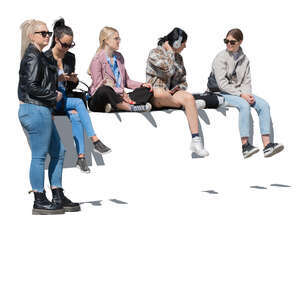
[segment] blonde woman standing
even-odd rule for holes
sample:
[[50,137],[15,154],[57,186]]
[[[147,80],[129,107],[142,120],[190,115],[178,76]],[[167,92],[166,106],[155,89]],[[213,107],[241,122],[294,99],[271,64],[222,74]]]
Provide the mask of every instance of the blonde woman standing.
[[[89,101],[89,107],[91,111],[110,112],[112,109],[119,110],[141,112],[151,110],[151,105],[148,101],[153,97],[151,84],[134,81],[130,79],[126,70],[123,57],[121,53],[117,52],[121,39],[117,30],[111,27],[104,27],[101,31],[99,36],[100,46],[90,65],[89,72],[92,78],[92,84],[90,88],[91,93],[91,97]],[[129,93],[125,93],[125,87],[134,90]]]
[[[80,211],[80,204],[71,202],[64,194],[62,187],[62,177],[63,163],[65,150],[59,136],[52,117],[52,110],[55,106],[62,98],[62,93],[56,90],[57,75],[57,71],[56,67],[50,64],[42,51],[44,47],[48,45],[51,34],[44,22],[35,20],[28,20],[21,25],[22,35],[22,40],[21,61],[19,75],[18,96],[20,103],[18,116],[22,126],[29,136],[30,145],[32,156],[30,170],[30,181],[35,199],[32,212],[34,214],[62,214],[66,211]],[[52,203],[47,199],[44,188],[44,176],[45,160],[48,153],[50,156],[50,161],[48,173],[53,197]]]

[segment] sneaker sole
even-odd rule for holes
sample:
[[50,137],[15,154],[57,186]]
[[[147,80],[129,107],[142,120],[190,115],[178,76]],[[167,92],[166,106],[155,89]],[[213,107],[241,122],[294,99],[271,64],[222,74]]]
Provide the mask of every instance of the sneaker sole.
[[274,151],[268,154],[264,155],[265,158],[266,156],[266,158],[274,156],[274,155],[279,153],[280,152],[284,149],[284,146],[282,145],[280,146],[275,149],[274,150]]
[[102,155],[108,154],[112,152],[112,150],[107,151],[105,152],[101,152],[95,149],[94,150],[94,151]]
[[76,165],[76,169],[77,168],[83,173],[87,174],[91,173],[90,169],[89,171],[84,171],[79,167],[81,166]]
[[72,207],[68,207],[64,206],[65,213],[66,212],[76,212],[81,211],[81,210],[80,206]]
[[201,157],[205,157],[209,156],[209,153],[205,153],[204,155],[202,154],[197,153],[197,151],[194,151],[196,150],[192,147],[190,147],[190,151],[193,153],[194,153],[199,156]]
[[253,149],[253,150],[249,152],[245,155],[244,154],[244,159],[248,158],[257,153],[258,151],[259,153],[259,149]]
[[51,215],[64,214],[66,210],[65,209],[53,210],[38,209],[34,209],[33,207],[32,211],[32,215]]

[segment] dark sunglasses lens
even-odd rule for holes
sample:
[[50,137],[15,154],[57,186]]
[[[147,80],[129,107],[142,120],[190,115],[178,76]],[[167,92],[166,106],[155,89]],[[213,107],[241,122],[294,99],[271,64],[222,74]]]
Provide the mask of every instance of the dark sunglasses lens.
[[44,39],[47,35],[50,37],[52,36],[52,32],[50,32],[42,31],[41,34]]
[[237,41],[233,40],[224,39],[224,43],[226,44],[230,43],[230,45],[235,45]]

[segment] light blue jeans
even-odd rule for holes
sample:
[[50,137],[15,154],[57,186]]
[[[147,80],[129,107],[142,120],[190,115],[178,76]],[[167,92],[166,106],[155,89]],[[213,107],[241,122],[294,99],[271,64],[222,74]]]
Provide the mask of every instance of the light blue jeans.
[[[78,98],[67,98],[65,101],[65,105],[66,113],[71,122],[72,126],[72,132],[76,147],[77,153],[80,154],[85,154],[84,138],[84,134],[83,129],[85,129],[89,138],[95,135],[95,134],[89,114],[82,100]],[[76,110],[78,113],[72,113],[71,110]]]
[[250,137],[250,118],[251,114],[250,109],[252,106],[256,111],[259,117],[259,123],[261,135],[270,135],[271,129],[271,125],[270,108],[268,103],[263,99],[255,95],[252,96],[255,98],[255,103],[251,105],[244,99],[242,97],[226,94],[221,94],[224,96],[225,102],[227,105],[235,107],[239,110],[239,129],[241,137]]
[[30,182],[33,190],[40,192],[43,192],[44,188],[44,178],[45,160],[48,153],[50,156],[50,162],[48,172],[49,181],[51,186],[62,187],[62,174],[65,149],[61,141],[54,123],[50,109],[46,107],[26,103],[24,104],[20,104],[18,115],[22,126],[27,132],[29,136],[29,141],[32,154],[30,169]]

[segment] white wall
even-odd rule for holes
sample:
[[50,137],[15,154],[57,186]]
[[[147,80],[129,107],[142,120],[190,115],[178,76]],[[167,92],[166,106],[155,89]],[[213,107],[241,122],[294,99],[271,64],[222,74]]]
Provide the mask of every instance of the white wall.
[[[299,70],[299,19],[296,1],[208,1],[204,2],[186,1],[117,1],[111,2],[28,1],[24,2],[10,1],[1,10],[1,81],[2,85],[1,144],[1,208],[0,217],[2,241],[0,256],[2,278],[1,299],[10,299],[162,299],[299,299],[299,174],[298,74]],[[91,114],[96,131],[106,144],[112,147],[113,152],[103,158],[104,165],[97,166],[93,160],[91,175],[81,175],[77,169],[69,168],[64,170],[64,186],[71,198],[82,202],[94,201],[98,205],[84,204],[82,213],[51,218],[34,217],[30,215],[32,196],[26,194],[30,187],[28,177],[30,151],[17,117],[18,106],[17,95],[20,43],[19,25],[26,19],[34,18],[46,21],[49,27],[61,15],[74,30],[77,72],[84,81],[89,81],[86,71],[98,44],[98,33],[105,24],[118,28],[122,39],[120,51],[125,55],[127,69],[132,79],[145,81],[145,65],[149,50],[156,45],[157,39],[172,30],[176,26],[183,28],[189,35],[187,46],[183,53],[190,91],[204,91],[210,70],[210,65],[216,53],[224,48],[222,41],[227,31],[233,27],[242,28],[245,38],[243,48],[250,59],[254,92],[270,102],[276,140],[285,144],[287,150],[276,157],[264,159],[261,152],[249,160],[242,160],[237,123],[239,114],[233,109],[227,111],[226,117],[219,112],[206,110],[200,113],[200,120],[210,156],[204,159],[193,159],[188,149],[190,137],[183,111],[155,112],[150,115],[121,113],[121,121],[113,114]],[[254,144],[261,146],[256,116],[253,112],[254,124]],[[58,287],[45,293],[45,281],[54,283]],[[155,120],[156,128],[148,119]]]

